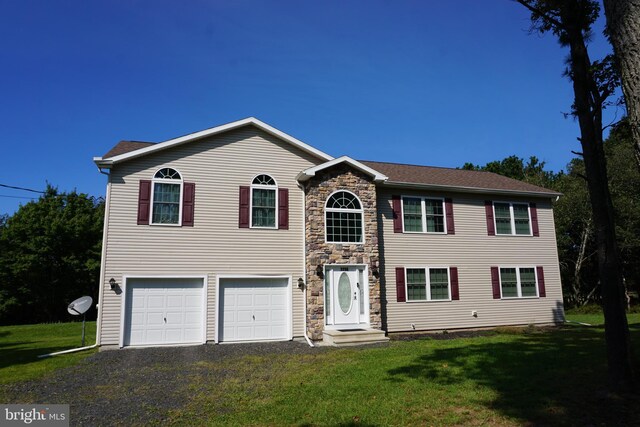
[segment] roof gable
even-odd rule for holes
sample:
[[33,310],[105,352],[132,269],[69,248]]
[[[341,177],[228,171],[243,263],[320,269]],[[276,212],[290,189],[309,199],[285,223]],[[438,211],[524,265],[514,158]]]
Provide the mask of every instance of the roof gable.
[[[158,143],[144,143],[128,141],[123,141],[110,150],[104,157],[94,157],[94,161],[100,168],[108,168],[115,164],[135,158],[201,139],[233,130],[245,126],[251,125],[288,143],[316,157],[326,161],[334,159],[333,157],[287,134],[253,117],[251,117],[190,134]],[[138,144],[147,144],[146,146]]]
[[302,171],[297,177],[298,181],[304,182],[308,180],[319,172],[339,164],[344,163],[372,177],[373,181],[377,183],[386,181],[388,177],[374,169],[362,163],[347,156],[342,156],[340,157]]

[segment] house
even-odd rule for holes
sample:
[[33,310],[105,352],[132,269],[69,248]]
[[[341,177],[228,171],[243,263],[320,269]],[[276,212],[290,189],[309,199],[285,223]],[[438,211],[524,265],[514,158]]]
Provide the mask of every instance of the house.
[[346,156],[335,158],[252,117],[158,143],[123,141],[94,162],[108,177],[99,300],[98,343],[103,347],[145,346],[289,339],[299,337],[332,343],[351,340],[382,340],[387,333],[534,324],[553,324],[564,320],[552,204],[559,193],[491,173],[358,160]]

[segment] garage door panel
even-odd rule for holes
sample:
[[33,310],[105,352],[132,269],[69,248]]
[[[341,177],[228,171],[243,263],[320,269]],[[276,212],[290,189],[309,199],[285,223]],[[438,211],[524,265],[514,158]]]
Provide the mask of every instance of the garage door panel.
[[129,279],[127,283],[127,303],[125,319],[124,345],[165,345],[203,342],[203,320],[204,288],[202,279]]
[[220,330],[221,334],[218,338],[223,341],[278,340],[290,338],[289,323],[290,316],[289,297],[289,281],[285,279],[257,279],[221,279],[220,284],[220,303],[221,307]]
[[251,295],[245,294],[241,294],[237,296],[237,300],[235,304],[238,307],[252,307],[253,305],[253,296]]
[[178,307],[182,308],[184,305],[184,299],[182,295],[168,295],[167,297],[166,306],[169,307]]
[[270,317],[272,321],[285,322],[286,320],[286,316],[285,318],[286,313],[282,310],[271,310],[270,313]]
[[161,312],[147,312],[146,316],[146,320],[147,321],[142,324],[146,323],[147,326],[161,325],[164,323],[163,318],[163,313]]
[[256,308],[256,309],[253,313],[253,319],[251,320],[255,320],[257,322],[266,322],[270,320],[271,318],[270,314],[270,310],[266,309],[262,309]]

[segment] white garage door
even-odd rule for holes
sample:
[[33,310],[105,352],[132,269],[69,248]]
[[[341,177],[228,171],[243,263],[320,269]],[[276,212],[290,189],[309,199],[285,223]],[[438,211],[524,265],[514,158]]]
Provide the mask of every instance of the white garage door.
[[227,342],[238,341],[279,340],[286,340],[291,338],[289,299],[288,279],[283,278],[265,279],[234,279],[220,279],[220,313],[219,340]]
[[189,279],[128,279],[126,286],[126,310],[123,342],[125,346],[132,345],[165,345],[195,343],[204,343],[203,332],[203,312],[204,294],[203,279]]

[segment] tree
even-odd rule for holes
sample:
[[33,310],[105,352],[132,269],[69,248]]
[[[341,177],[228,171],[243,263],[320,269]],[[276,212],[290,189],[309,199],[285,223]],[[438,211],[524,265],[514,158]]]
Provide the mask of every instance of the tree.
[[102,228],[104,205],[102,200],[74,192],[60,193],[49,185],[44,195],[38,200],[24,205],[0,227],[0,324],[28,323],[67,320],[66,304],[85,294],[94,296],[100,267]]
[[617,64],[620,71],[624,96],[630,125],[630,130],[634,143],[637,166],[640,166],[640,48],[638,44],[640,40],[640,2],[636,0],[604,0],[604,4],[607,21],[607,33],[614,50]]
[[581,135],[579,139],[582,149],[596,241],[599,275],[605,320],[605,333],[609,379],[611,388],[618,390],[630,389],[633,384],[633,376],[629,330],[625,312],[625,296],[621,263],[617,244],[613,205],[608,187],[607,170],[603,145],[602,111],[616,86],[616,77],[611,66],[612,58],[592,62],[589,56],[586,41],[591,35],[591,26],[599,15],[599,4],[593,0],[516,0],[531,12],[532,28],[540,33],[551,32],[557,37],[561,45],[569,48],[568,68],[565,73],[572,82],[574,94],[572,113],[578,120]]

